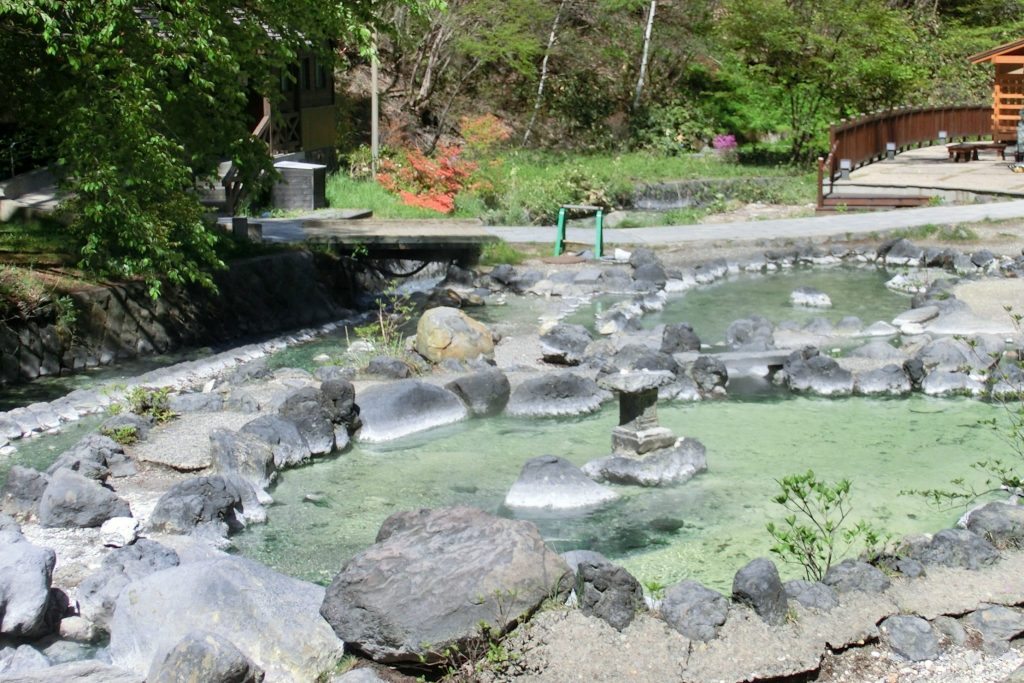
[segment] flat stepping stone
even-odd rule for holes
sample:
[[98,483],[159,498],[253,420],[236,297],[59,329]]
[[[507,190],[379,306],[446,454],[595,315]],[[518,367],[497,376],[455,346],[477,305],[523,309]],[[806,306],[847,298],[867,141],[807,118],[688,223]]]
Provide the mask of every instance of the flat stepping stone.
[[935,318],[939,315],[939,307],[932,305],[911,309],[898,315],[892,321],[892,325],[898,327],[909,324],[920,324]]
[[183,472],[203,470],[212,466],[210,432],[217,428],[237,430],[254,418],[253,414],[233,412],[219,412],[215,413],[195,413],[178,416],[162,426],[153,428],[146,441],[130,446],[126,450],[130,456],[137,460],[162,465]]

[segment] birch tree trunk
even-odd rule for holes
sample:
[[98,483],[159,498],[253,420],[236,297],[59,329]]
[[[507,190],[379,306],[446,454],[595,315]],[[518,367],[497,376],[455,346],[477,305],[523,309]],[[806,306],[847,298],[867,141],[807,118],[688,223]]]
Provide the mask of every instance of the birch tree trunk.
[[634,111],[639,107],[646,75],[648,65],[650,44],[657,3],[657,0],[651,0],[650,6],[645,29],[643,47],[638,79],[633,104]]
[[542,62],[538,89],[532,114],[525,130],[522,143],[524,147],[527,144],[538,114],[542,104],[543,95],[547,77],[549,57],[557,38],[557,32],[562,12],[568,0],[562,0],[557,11],[552,24],[547,45]]

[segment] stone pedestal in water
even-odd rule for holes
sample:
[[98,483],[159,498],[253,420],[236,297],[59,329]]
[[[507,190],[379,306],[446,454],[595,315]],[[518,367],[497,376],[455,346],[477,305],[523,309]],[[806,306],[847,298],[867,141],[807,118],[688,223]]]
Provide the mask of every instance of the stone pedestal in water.
[[598,481],[647,486],[660,486],[680,483],[707,469],[705,451],[701,443],[694,439],[677,438],[672,431],[659,425],[656,408],[658,388],[673,381],[672,373],[665,371],[633,371],[607,375],[597,380],[600,386],[617,394],[620,402],[619,425],[612,430],[612,456],[588,462],[582,469],[586,475]]

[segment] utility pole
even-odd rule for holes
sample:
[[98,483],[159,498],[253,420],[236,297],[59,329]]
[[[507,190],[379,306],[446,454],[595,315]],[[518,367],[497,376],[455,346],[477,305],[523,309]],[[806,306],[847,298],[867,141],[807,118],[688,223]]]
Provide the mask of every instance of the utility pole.
[[374,30],[371,46],[371,157],[371,173],[376,178],[379,156],[379,81],[377,47],[377,34]]

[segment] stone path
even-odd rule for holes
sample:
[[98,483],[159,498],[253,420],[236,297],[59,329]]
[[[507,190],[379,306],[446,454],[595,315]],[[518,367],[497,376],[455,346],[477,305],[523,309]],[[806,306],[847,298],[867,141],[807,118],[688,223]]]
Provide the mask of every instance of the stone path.
[[[880,212],[856,213],[775,220],[604,230],[604,244],[664,245],[703,241],[742,241],[768,239],[805,239],[834,236],[865,236],[871,233],[934,224],[965,223],[1024,218],[1024,199],[1004,202],[955,206],[941,206]],[[529,227],[487,227],[487,231],[509,243],[554,243],[555,228],[551,226]],[[566,235],[569,242],[593,245],[594,229],[569,228]]]

